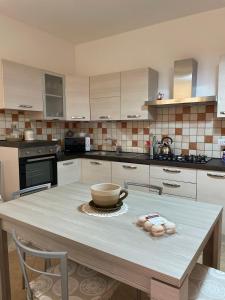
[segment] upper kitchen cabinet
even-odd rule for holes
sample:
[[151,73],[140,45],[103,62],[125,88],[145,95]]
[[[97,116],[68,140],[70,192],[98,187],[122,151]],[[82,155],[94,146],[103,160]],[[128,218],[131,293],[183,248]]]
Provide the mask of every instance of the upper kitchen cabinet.
[[225,56],[223,56],[222,58],[221,56],[219,67],[218,85],[218,96],[217,113],[217,117],[225,117]]
[[121,120],[135,119],[139,120],[150,119],[154,119],[154,110],[150,109],[150,111],[147,106],[144,105],[146,101],[155,100],[157,96],[158,88],[158,72],[152,69],[148,68],[139,69],[121,72]]
[[89,91],[89,77],[75,76],[66,76],[65,91],[66,89],[66,120],[71,121],[71,120],[78,121],[89,121],[90,119],[90,112]]
[[92,120],[120,120],[120,88],[121,90],[120,81],[120,73],[113,73],[111,74],[99,75],[90,77],[90,95],[91,117]]
[[1,100],[1,108],[10,109],[24,110],[35,111],[43,111],[43,97],[42,78],[42,74],[41,70],[28,66],[5,60],[2,60],[2,80],[3,92]]
[[65,93],[64,84],[64,76],[61,75],[44,72],[44,114],[46,119],[64,119],[65,117],[65,97],[64,91]]

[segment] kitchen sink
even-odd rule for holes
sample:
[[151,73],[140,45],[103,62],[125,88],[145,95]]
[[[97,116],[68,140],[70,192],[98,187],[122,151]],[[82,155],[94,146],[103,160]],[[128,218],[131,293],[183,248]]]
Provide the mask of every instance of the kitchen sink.
[[86,155],[93,155],[104,156],[108,156],[125,157],[137,157],[143,155],[140,153],[141,154],[133,153],[128,153],[124,152],[120,153],[117,153],[113,151],[92,151],[90,152],[86,152]]

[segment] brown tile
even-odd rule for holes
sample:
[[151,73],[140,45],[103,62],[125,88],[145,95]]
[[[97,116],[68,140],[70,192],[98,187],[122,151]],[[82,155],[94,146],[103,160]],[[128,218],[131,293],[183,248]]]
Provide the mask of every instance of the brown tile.
[[189,150],[197,150],[197,144],[198,143],[193,142],[189,143]]
[[206,113],[214,113],[214,105],[207,105],[206,108]]
[[138,128],[132,128],[132,134],[138,134]]
[[93,139],[90,139],[90,144],[93,145]]
[[26,121],[25,124],[25,128],[31,128],[31,122],[30,121]]
[[144,136],[145,135],[149,135],[149,128],[144,128],[143,131]]
[[18,114],[12,114],[12,122],[18,122]]
[[[65,122],[65,128],[68,129],[69,129],[69,122]],[[52,127],[48,127],[48,122],[47,124],[47,128],[51,128]],[[53,126],[51,125],[53,124],[49,125],[49,126]],[[51,123],[50,121],[49,123]]]
[[175,131],[175,135],[182,135],[182,128],[176,128]]
[[47,122],[47,128],[52,128],[52,122]]
[[4,109],[0,109],[0,113],[5,113],[5,110]]
[[18,111],[19,115],[24,115],[24,111]]
[[77,123],[75,122],[73,122],[72,125],[73,128],[77,128]]
[[127,123],[125,122],[121,122],[121,127],[123,128],[127,128]]
[[138,145],[138,141],[134,140],[132,142],[132,147],[137,147]]
[[47,140],[50,140],[48,141],[52,140],[52,134],[47,134]]
[[102,150],[102,145],[99,145],[97,146],[98,150]]
[[102,134],[107,134],[107,128],[102,128]]
[[187,149],[182,149],[181,152],[182,155],[189,155],[189,150]]
[[37,135],[41,135],[42,133],[42,128],[36,128],[36,133]]
[[223,135],[224,137],[225,133],[225,128],[221,128],[221,135]]
[[12,131],[11,128],[5,128],[5,132],[7,135],[11,134]]
[[89,133],[92,134],[93,134],[93,128],[89,128]]
[[205,121],[206,119],[206,114],[204,113],[198,113],[197,116],[197,120],[200,121]]
[[189,106],[184,106],[183,109],[183,113],[185,114],[189,114],[191,111],[191,107]]
[[102,123],[100,122],[98,122],[98,126],[96,127],[101,128],[102,128]]
[[213,136],[209,135],[204,137],[204,142],[207,143],[213,143]]
[[181,114],[176,114],[175,116],[175,120],[178,121],[182,121],[183,119],[183,115]]

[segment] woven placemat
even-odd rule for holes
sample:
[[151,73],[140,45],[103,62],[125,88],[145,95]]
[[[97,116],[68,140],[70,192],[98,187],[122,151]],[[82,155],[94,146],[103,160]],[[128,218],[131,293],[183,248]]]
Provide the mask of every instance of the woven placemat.
[[82,212],[92,216],[101,217],[115,217],[124,214],[128,211],[128,207],[127,204],[124,203],[122,207],[118,210],[114,212],[105,212],[99,211],[96,209],[90,206],[89,203],[85,203],[81,205],[80,209]]

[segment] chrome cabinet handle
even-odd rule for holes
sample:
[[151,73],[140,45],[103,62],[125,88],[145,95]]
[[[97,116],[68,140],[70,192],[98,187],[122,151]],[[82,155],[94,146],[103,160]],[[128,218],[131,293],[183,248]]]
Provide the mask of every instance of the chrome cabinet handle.
[[26,105],[20,104],[21,105],[17,105],[17,107],[26,108],[32,108],[34,106],[30,105]]
[[94,165],[102,165],[102,163],[94,161],[89,162]]
[[163,181],[163,185],[169,187],[174,188],[178,188],[181,186],[177,184],[172,184],[164,182]]
[[179,170],[175,170],[164,168],[163,167],[163,171],[169,173],[181,173],[181,171]]
[[100,116],[99,119],[110,119],[110,118],[109,114],[108,116]]
[[78,120],[82,119],[86,119],[86,117],[84,116],[72,116],[71,119],[78,119]]
[[225,115],[225,111],[222,111],[219,113]]
[[142,116],[139,114],[135,114],[137,115],[127,115],[127,118],[140,118]]
[[221,175],[217,174],[207,173],[207,176],[212,178],[219,179],[225,179],[225,175]]
[[138,167],[134,166],[123,165],[123,168],[128,169],[138,169],[136,168]]
[[73,162],[65,162],[67,163],[63,163],[63,166],[73,165],[75,163]]

